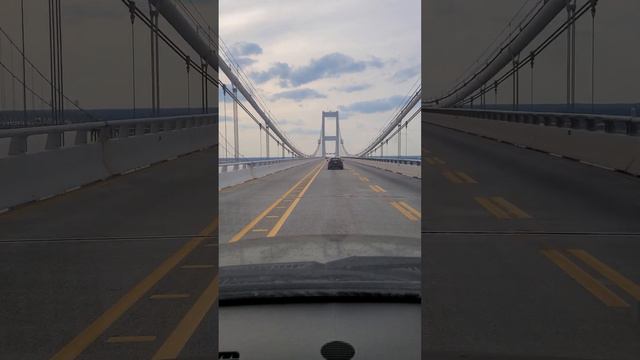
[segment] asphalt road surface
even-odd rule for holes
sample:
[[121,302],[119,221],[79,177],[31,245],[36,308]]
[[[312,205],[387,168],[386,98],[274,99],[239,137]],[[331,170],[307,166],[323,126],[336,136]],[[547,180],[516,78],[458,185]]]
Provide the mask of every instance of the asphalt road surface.
[[416,238],[420,236],[420,180],[390,172],[348,160],[344,160],[344,170],[328,170],[326,160],[321,159],[222,190],[220,194],[220,243],[233,243],[248,239],[261,239],[310,235],[348,235],[395,236]]
[[70,193],[24,206],[0,216],[0,291],[3,295],[0,310],[0,359],[119,359],[212,357],[217,355],[217,280],[217,172],[215,166],[218,151],[208,150],[194,153],[129,174],[93,184]]
[[471,359],[512,358],[639,359],[640,352],[640,179],[631,176],[429,124],[423,120],[422,131],[423,163],[423,223],[422,227],[423,317],[423,358],[458,358],[463,355]]

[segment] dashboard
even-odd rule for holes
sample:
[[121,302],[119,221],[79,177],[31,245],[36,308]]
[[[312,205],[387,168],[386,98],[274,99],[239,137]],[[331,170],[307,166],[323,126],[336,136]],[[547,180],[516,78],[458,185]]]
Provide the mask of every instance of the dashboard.
[[294,303],[238,306],[220,306],[219,311],[219,344],[220,358],[248,360],[257,359],[329,359],[333,360],[352,359],[419,359],[421,351],[421,304],[393,303]]

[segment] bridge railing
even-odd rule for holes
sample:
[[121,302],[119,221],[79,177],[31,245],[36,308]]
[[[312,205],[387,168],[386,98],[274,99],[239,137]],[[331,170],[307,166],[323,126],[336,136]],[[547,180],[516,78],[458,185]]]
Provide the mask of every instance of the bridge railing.
[[390,158],[368,157],[346,157],[349,158],[381,162],[408,165],[421,166],[421,160],[417,159],[396,159]]
[[261,160],[249,161],[237,162],[219,163],[218,168],[218,173],[223,173],[227,172],[253,168],[255,167],[272,165],[290,161],[295,160],[299,160],[303,158],[297,157],[293,158],[267,159]]
[[63,147],[63,138],[70,133],[75,134],[72,145],[83,145],[115,138],[125,138],[172,131],[214,124],[216,120],[211,114],[179,116],[133,119],[77,123],[69,124],[0,130],[0,139],[10,138],[8,155],[20,155],[28,152],[29,137],[46,136],[44,150],[55,150]]
[[640,135],[640,118],[628,116],[602,115],[590,114],[564,113],[538,112],[531,112],[500,110],[477,109],[455,108],[423,108],[423,111],[442,114],[472,117],[483,119],[539,125],[563,128],[577,129],[615,134],[623,134],[632,136],[636,136]]

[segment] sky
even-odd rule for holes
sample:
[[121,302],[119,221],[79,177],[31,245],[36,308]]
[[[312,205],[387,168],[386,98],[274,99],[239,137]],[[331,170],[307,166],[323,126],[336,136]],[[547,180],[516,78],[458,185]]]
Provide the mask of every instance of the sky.
[[[451,87],[459,74],[467,68],[508,23],[511,18],[524,3],[533,0],[485,0],[481,1],[463,0],[430,0],[423,2],[425,16],[423,20],[423,97],[428,98],[439,95]],[[637,42],[640,31],[640,2],[636,0],[610,0],[598,2],[595,23],[596,30],[595,85],[595,103],[640,102],[640,47]],[[535,60],[534,69],[534,103],[562,103],[566,97],[566,37],[562,36]],[[591,65],[591,14],[586,14],[577,22],[576,47],[576,102],[590,103]],[[527,66],[520,75],[520,92],[521,102],[530,103],[530,70]],[[511,82],[503,90],[499,90],[499,103],[511,103]],[[567,16],[564,12],[552,22],[556,24]],[[538,43],[543,39],[539,38],[533,42]],[[578,0],[579,5],[587,0]]]
[[[219,29],[221,37],[265,101],[268,108],[292,142],[304,152],[311,153],[316,147],[320,132],[322,111],[339,111],[341,133],[346,148],[351,154],[361,150],[391,118],[393,113],[413,86],[420,81],[421,67],[420,51],[421,41],[420,0],[395,1],[383,0],[342,0],[338,1],[292,0],[263,1],[253,0],[220,0]],[[259,128],[245,115],[240,113],[240,152],[246,156],[260,155]],[[409,127],[407,153],[419,154],[419,122],[417,117]],[[229,103],[226,112],[228,120],[227,139],[232,140],[231,107]],[[326,130],[328,135],[335,134],[335,123],[327,121]],[[397,153],[397,143],[389,142],[393,154]],[[220,104],[221,122],[225,117],[225,107]],[[224,156],[224,140],[221,140],[220,156]],[[226,129],[223,121],[220,130],[223,137]],[[334,145],[327,141],[327,149],[333,149]],[[221,80],[229,82],[222,74]]]

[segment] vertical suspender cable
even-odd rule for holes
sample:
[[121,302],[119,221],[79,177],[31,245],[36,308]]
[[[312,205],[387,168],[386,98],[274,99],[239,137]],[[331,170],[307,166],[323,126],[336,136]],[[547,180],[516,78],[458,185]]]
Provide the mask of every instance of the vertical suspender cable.
[[568,0],[567,3],[567,25],[566,29],[567,35],[567,57],[566,80],[566,100],[567,110],[571,110],[571,57],[572,53],[571,49],[572,41],[571,31],[572,11],[572,0]]
[[190,56],[187,55],[185,61],[186,59],[186,68],[187,88],[187,113],[191,115],[190,104],[190,69],[191,61]]
[[135,28],[134,24],[135,16],[135,12],[136,8],[135,1],[131,0],[129,3],[130,16],[131,24],[131,42],[132,64],[132,117],[136,119],[136,80],[135,57]]
[[571,103],[572,111],[575,111],[575,93],[576,71],[576,55],[575,51],[576,47],[576,20],[575,16],[576,4],[576,0],[574,0],[572,7],[572,13],[571,11],[572,17],[571,30],[572,42],[571,40],[572,52],[571,59],[572,63],[571,70],[572,71],[571,78],[572,83],[571,96]]
[[156,97],[156,116],[160,116],[160,79],[159,56],[159,38],[158,34],[159,30],[159,13],[156,9],[154,12],[155,17],[154,18],[154,35],[155,43],[154,47],[155,53],[155,71],[156,79],[155,81],[156,89],[155,93]]
[[[64,95],[63,67],[62,46],[61,9],[61,5],[60,0],[57,0],[56,13],[57,40],[58,72],[58,92],[59,106],[58,108],[60,123],[64,123],[64,100],[63,93]],[[62,136],[62,145],[64,145],[64,136]]]
[[260,157],[262,160],[262,125],[260,124],[258,124],[259,128],[259,135],[260,147],[259,145],[260,153]]
[[[225,139],[229,139],[227,137],[227,121],[226,102],[226,86],[222,83],[223,97],[224,119],[224,135]],[[228,148],[225,147],[225,159],[228,159]]]
[[[4,70],[3,70],[1,71],[0,72],[0,111],[5,110],[5,85],[4,78],[5,80],[4,74]],[[2,45],[2,38],[0,38],[0,61],[2,58],[2,52],[3,54]]]
[[[15,76],[12,76],[12,87],[11,85],[12,91],[12,111],[13,113],[16,109],[16,97],[15,90],[16,92]],[[14,68],[14,50],[15,49],[11,48],[10,57],[10,63],[11,71],[14,71],[13,66]]]
[[50,59],[50,77],[51,81],[50,92],[51,101],[50,99],[51,109],[51,122],[57,125],[56,99],[55,86],[56,82],[55,71],[55,61],[54,50],[53,35],[54,31],[53,24],[53,0],[49,0],[48,4],[49,26],[49,37]]
[[22,70],[23,92],[23,126],[27,127],[27,108],[26,87],[26,72],[25,49],[25,38],[24,15],[24,0],[21,0],[21,29],[22,51]]
[[152,85],[151,83],[152,91],[152,113],[155,117],[156,113],[156,83],[155,85],[156,79],[156,72],[155,65],[156,67],[155,56],[155,52],[154,29],[154,23],[153,19],[154,15],[154,11],[152,6],[150,3],[149,5],[151,22],[150,20],[150,39],[151,61],[151,75]]
[[534,99],[534,65],[535,51],[531,51],[530,56],[530,71],[531,69],[530,76],[530,107],[529,111],[534,111],[533,107]]
[[595,20],[596,6],[597,0],[591,0],[591,4],[592,26],[591,61],[591,113],[594,114],[594,104],[595,82],[594,75],[595,53]]

